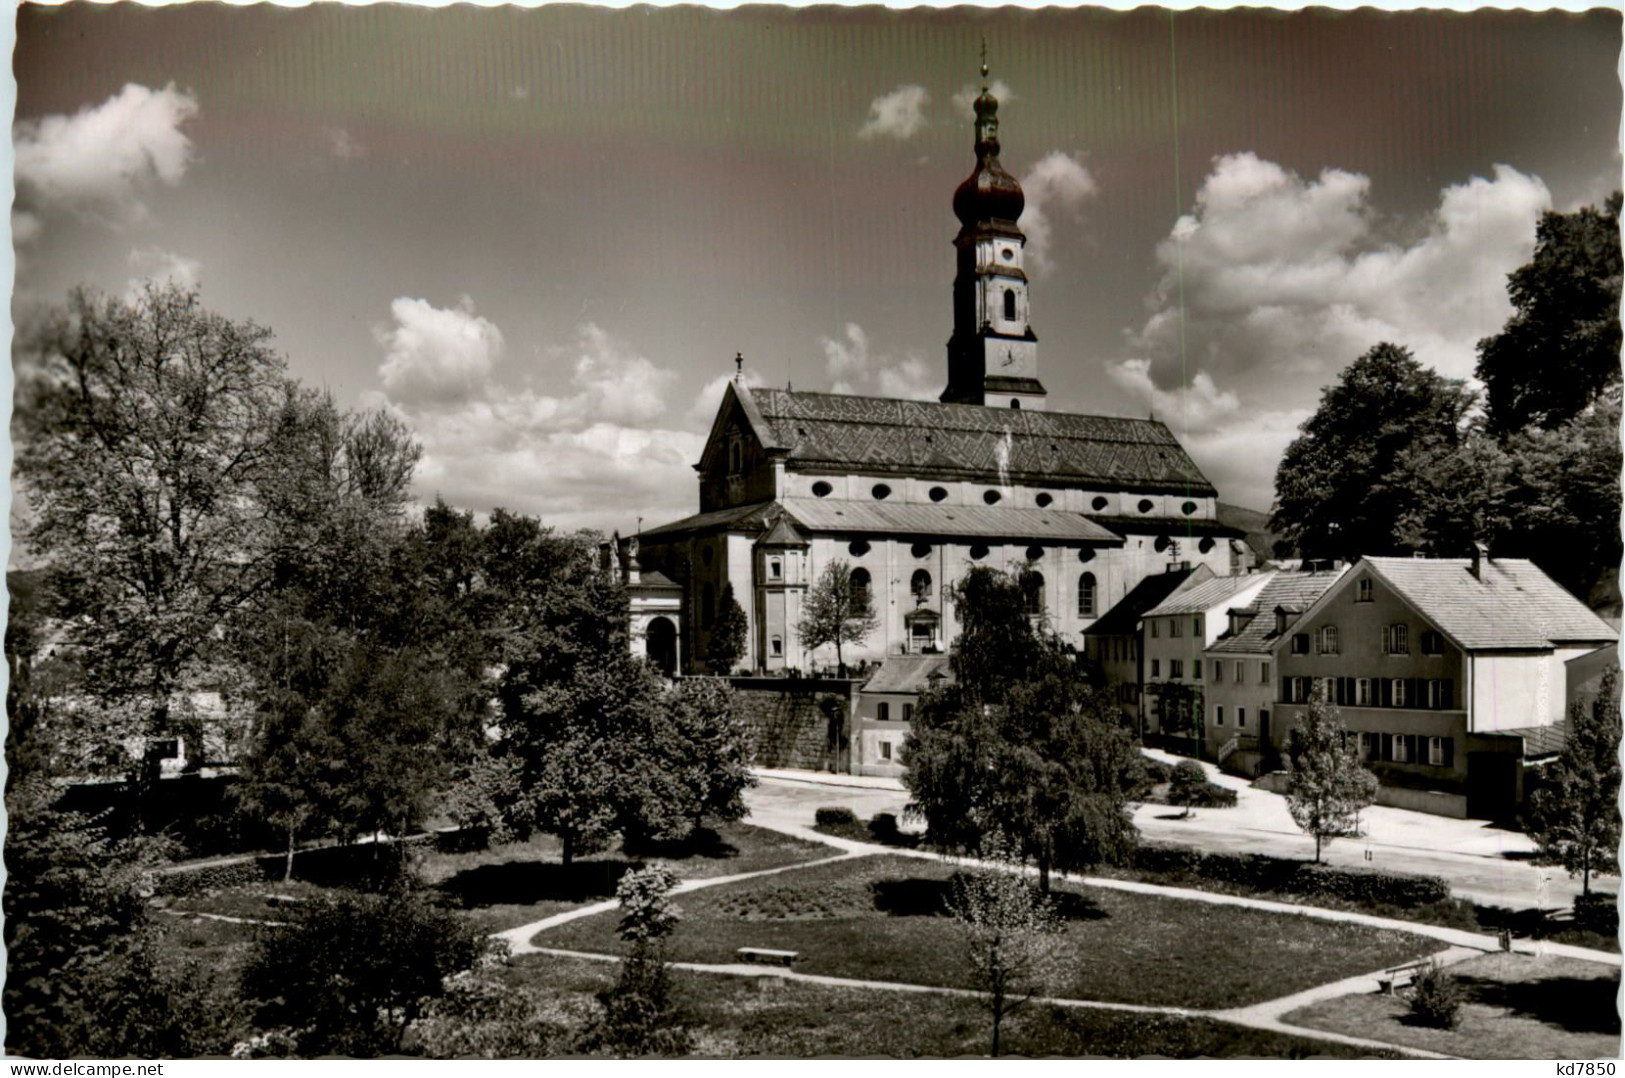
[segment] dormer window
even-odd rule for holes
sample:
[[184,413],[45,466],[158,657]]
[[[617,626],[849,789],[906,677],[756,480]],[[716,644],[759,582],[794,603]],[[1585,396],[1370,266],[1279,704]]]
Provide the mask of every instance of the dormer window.
[[1276,635],[1284,633],[1287,626],[1287,615],[1285,611],[1279,609],[1275,611],[1275,630]]

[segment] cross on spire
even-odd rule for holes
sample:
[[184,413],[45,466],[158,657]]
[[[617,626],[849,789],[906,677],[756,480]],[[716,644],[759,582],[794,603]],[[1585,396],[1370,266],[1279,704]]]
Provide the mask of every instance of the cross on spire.
[[989,67],[987,61],[987,46],[985,37],[983,37],[981,43],[981,62],[980,71],[984,84],[982,88],[984,92],[989,88],[985,84],[989,74]]
[[735,362],[736,364],[736,372],[735,381],[742,381],[742,370],[743,362],[742,353],[736,352]]

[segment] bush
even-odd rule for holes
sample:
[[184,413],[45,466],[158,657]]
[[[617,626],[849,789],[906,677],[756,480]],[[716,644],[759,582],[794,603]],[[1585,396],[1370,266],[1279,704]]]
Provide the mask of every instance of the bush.
[[1419,1023],[1438,1029],[1454,1029],[1459,1023],[1463,992],[1455,977],[1446,973],[1435,960],[1417,977],[1408,999],[1411,1013]]
[[868,828],[871,835],[876,841],[885,844],[896,844],[900,836],[900,829],[896,815],[892,813],[878,813],[869,821]]
[[1363,905],[1384,904],[1408,910],[1449,901],[1449,885],[1442,877],[1402,875],[1355,869],[1342,869],[1314,863],[1259,854],[1205,853],[1191,848],[1148,844],[1138,849],[1133,866],[1143,871],[1217,881],[1254,890],[1309,896],[1327,896]]
[[837,828],[852,828],[858,826],[858,820],[852,809],[844,807],[823,807],[816,810],[815,815],[815,824],[820,827]]
[[1576,926],[1602,935],[1614,936],[1618,934],[1619,922],[1617,902],[1614,896],[1601,893],[1591,893],[1576,896],[1573,906],[1574,921]]
[[298,907],[287,927],[263,930],[243,975],[244,997],[254,1003],[258,1028],[290,1030],[305,1057],[331,1054],[367,1057],[398,1053],[406,1029],[421,1013],[425,1002],[444,994],[446,977],[473,966],[485,947],[478,932],[453,915],[432,906],[418,894],[403,890],[383,895],[349,894],[315,900]]
[[1171,782],[1172,770],[1169,765],[1160,760],[1150,757],[1142,756],[1141,762],[1143,771],[1146,777],[1146,789]]

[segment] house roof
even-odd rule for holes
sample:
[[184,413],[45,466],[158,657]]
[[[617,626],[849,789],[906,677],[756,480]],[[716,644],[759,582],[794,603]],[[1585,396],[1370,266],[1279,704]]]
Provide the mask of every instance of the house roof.
[[788,514],[781,514],[766,535],[757,541],[760,545],[805,547],[809,544],[796,528]]
[[1567,736],[1567,721],[1563,720],[1549,725],[1515,728],[1493,731],[1491,736],[1520,738],[1523,742],[1523,757],[1529,758],[1559,754],[1563,750]]
[[1199,583],[1213,577],[1212,569],[1205,565],[1200,565],[1193,569],[1179,569],[1145,577],[1101,617],[1084,630],[1087,636],[1120,636],[1137,634],[1139,621],[1146,611],[1167,599],[1169,595],[1186,582]]
[[924,656],[894,656],[885,658],[879,667],[864,684],[861,691],[875,693],[919,693],[929,685],[929,676],[939,671],[948,678],[952,678],[948,655],[928,655]]
[[1605,643],[1618,639],[1614,630],[1530,561],[1523,559],[1483,559],[1480,575],[1473,575],[1471,559],[1423,559],[1372,557],[1364,560],[1372,571],[1462,648],[1469,650],[1546,649],[1560,644]]
[[1160,421],[762,388],[738,393],[744,412],[767,450],[784,452],[793,467],[971,478],[1002,484],[1063,485],[1187,493],[1194,497],[1217,493],[1168,428]]
[[[1266,653],[1272,650],[1279,639],[1287,633],[1300,615],[1347,571],[1346,567],[1337,570],[1317,572],[1279,572],[1264,588],[1246,609],[1255,615],[1237,634],[1222,634],[1207,650],[1224,653]],[[1289,614],[1285,632],[1277,633],[1275,613],[1278,608]]]
[[1216,577],[1178,590],[1161,603],[1145,613],[1145,617],[1203,613],[1227,602],[1234,596],[1250,587],[1261,585],[1261,577],[1268,579],[1274,577],[1271,573]]
[[658,527],[646,529],[640,533],[640,540],[646,544],[652,539],[670,540],[687,534],[711,531],[720,529],[753,532],[766,530],[777,503],[770,500],[751,504],[696,514]]
[[658,571],[640,571],[638,582],[627,585],[631,588],[637,588],[682,591],[681,587],[663,574]]
[[1116,545],[1123,545],[1121,537],[1077,513],[1049,509],[848,501],[829,499],[786,498],[782,504],[805,530],[813,532],[859,532],[873,534],[938,535]]

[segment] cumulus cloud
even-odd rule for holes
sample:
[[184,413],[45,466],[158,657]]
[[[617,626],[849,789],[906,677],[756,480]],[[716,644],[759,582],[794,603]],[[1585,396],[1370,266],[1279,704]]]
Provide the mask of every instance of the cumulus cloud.
[[[1552,202],[1544,182],[1505,165],[1441,190],[1437,208],[1420,221],[1396,221],[1376,212],[1368,176],[1332,168],[1309,180],[1249,152],[1219,157],[1196,195],[1193,210],[1178,219],[1156,252],[1165,273],[1151,297],[1151,314],[1128,338],[1138,357],[1107,366],[1111,380],[1190,437],[1194,454],[1202,445],[1217,453],[1257,452],[1247,484],[1256,490],[1301,422],[1345,365],[1384,340],[1408,347],[1424,362],[1450,377],[1471,376],[1478,339],[1498,331],[1511,313],[1504,278],[1532,255],[1536,221]],[[1260,434],[1260,414],[1278,417],[1266,436]]]
[[[734,371],[718,375],[705,384],[695,395],[688,411],[688,418],[692,424],[708,430],[722,401],[725,387],[736,378]],[[751,388],[765,386],[768,382],[753,368],[746,366],[740,374],[744,387]]]
[[627,527],[626,514],[641,511],[649,520],[674,519],[693,511],[694,479],[691,466],[703,446],[703,435],[667,424],[665,400],[676,376],[593,323],[577,326],[570,344],[539,351],[537,368],[517,373],[529,381],[515,389],[503,380],[508,355],[501,329],[478,314],[466,296],[455,308],[436,308],[424,300],[402,297],[391,305],[392,323],[375,334],[385,354],[378,367],[380,388],[367,396],[368,405],[386,407],[412,426],[425,447],[415,486],[426,500],[438,493],[457,504],[484,511],[500,506],[537,515],[558,527]]
[[[974,102],[981,92],[980,84],[966,84],[950,98],[956,112],[966,121],[974,121]],[[1003,105],[1017,99],[1016,93],[1002,79],[994,79],[989,88],[994,97]]]
[[198,260],[186,257],[157,246],[149,246],[131,250],[127,259],[128,265],[133,275],[128,283],[127,295],[134,296],[146,281],[159,284],[173,283],[183,288],[195,288],[200,284],[201,264]]
[[173,83],[158,91],[132,83],[99,105],[87,106],[71,116],[55,115],[16,123],[14,130],[16,180],[31,208],[61,208],[82,217],[116,224],[144,219],[149,214],[141,196],[153,187],[179,185],[193,158],[193,144],[180,127],[198,114],[198,102],[192,94],[176,90]]
[[1027,236],[1027,264],[1040,274],[1053,266],[1050,255],[1053,236],[1052,214],[1058,213],[1076,217],[1084,203],[1097,192],[1097,185],[1091,174],[1076,158],[1061,151],[1052,151],[1036,163],[1020,180],[1026,198],[1025,207],[1017,224]]
[[929,102],[929,94],[921,85],[905,84],[890,92],[875,98],[870,105],[870,118],[859,128],[858,137],[866,139],[884,136],[904,140],[911,138],[927,124],[923,109]]
[[939,375],[921,358],[912,352],[900,356],[873,351],[867,333],[857,323],[846,323],[839,337],[820,337],[819,344],[824,353],[832,392],[851,394],[870,394],[899,399],[936,400],[941,390]]

